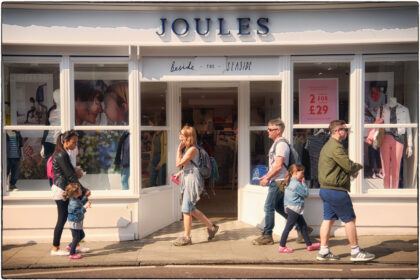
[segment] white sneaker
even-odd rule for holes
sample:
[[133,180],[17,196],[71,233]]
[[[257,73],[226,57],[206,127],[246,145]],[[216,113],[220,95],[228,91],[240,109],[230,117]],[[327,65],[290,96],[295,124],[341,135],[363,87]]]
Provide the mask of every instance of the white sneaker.
[[76,250],[77,252],[86,253],[90,251],[90,248],[85,247],[81,246],[77,247]]
[[376,179],[376,175],[374,171],[372,174],[372,178],[371,176],[372,179]]
[[69,254],[69,252],[62,250],[51,250],[50,252],[51,256],[68,256]]
[[383,174],[380,172],[376,174],[378,178],[383,179]]
[[[76,252],[85,253],[89,252],[90,250],[91,249],[86,247],[80,246],[78,247],[76,247]],[[70,246],[67,246],[67,251],[70,252],[71,248]]]

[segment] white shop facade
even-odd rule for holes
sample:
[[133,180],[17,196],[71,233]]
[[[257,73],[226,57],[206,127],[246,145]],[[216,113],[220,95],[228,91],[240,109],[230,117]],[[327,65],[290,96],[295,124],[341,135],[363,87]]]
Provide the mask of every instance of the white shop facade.
[[[179,187],[169,179],[176,170],[175,161],[179,129],[186,123],[197,128],[200,142],[216,160],[219,166],[219,179],[206,188],[211,199],[203,199],[201,207],[211,217],[234,219],[262,228],[264,221],[264,205],[267,189],[253,183],[253,173],[267,163],[267,153],[271,144],[266,134],[268,120],[279,117],[286,123],[285,136],[300,154],[307,170],[305,174],[310,190],[305,206],[305,220],[318,233],[322,217],[322,204],[317,183],[316,156],[330,120],[343,118],[351,129],[346,146],[351,159],[364,165],[364,169],[351,184],[351,195],[356,212],[359,235],[417,234],[418,225],[418,3],[403,2],[336,4],[306,3],[261,4],[227,3],[210,4],[118,3],[114,5],[95,3],[2,3],[2,164],[3,242],[51,242],[57,213],[55,204],[51,197],[45,165],[54,131],[78,130],[79,136],[77,163],[86,173],[81,179],[82,184],[92,190],[92,206],[86,215],[85,226],[87,240],[127,240],[140,239],[180,219]],[[396,155],[386,151],[385,143],[378,149],[365,142],[370,128],[384,128],[389,141],[395,141],[402,153]],[[115,164],[119,142],[124,132],[129,132],[129,175],[122,179],[121,165]],[[7,174],[10,151],[6,139],[19,139],[18,134],[21,138],[22,146],[18,161],[18,175]],[[381,124],[374,123],[380,108],[390,109],[391,117]],[[275,233],[280,234],[285,222],[277,213]],[[345,235],[343,224],[338,221],[333,229],[334,235]],[[71,239],[70,232],[65,230],[62,239]],[[391,101],[397,101],[397,107],[388,106]]]

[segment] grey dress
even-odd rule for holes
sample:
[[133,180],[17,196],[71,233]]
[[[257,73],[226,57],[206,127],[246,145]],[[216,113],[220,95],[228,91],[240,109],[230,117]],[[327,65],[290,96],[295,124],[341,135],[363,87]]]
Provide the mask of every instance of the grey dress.
[[[195,205],[199,200],[202,192],[204,188],[204,181],[202,177],[199,172],[199,169],[196,167],[189,161],[185,166],[184,164],[181,180],[181,195],[186,191],[189,195],[191,202]],[[199,157],[199,152],[192,160],[196,163],[198,163]]]

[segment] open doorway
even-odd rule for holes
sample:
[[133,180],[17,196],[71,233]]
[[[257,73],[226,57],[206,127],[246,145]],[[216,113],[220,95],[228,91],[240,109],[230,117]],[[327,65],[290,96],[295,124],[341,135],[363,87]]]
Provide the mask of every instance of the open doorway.
[[194,87],[194,88],[181,88],[181,97],[182,125],[188,124],[194,126],[197,131],[198,144],[202,146],[207,151],[210,156],[214,157],[217,163],[218,167],[219,178],[212,183],[207,179],[205,183],[205,188],[208,195],[202,195],[200,200],[197,204],[198,209],[202,210],[208,217],[237,217],[237,172],[238,168],[237,157],[237,150],[238,92],[238,87]]

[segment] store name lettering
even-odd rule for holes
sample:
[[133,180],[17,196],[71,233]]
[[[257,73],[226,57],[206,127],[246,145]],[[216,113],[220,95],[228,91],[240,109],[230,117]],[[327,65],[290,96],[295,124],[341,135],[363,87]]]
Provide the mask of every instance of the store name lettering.
[[[172,23],[166,18],[161,18],[161,27],[160,32],[155,33],[160,36],[164,36],[167,32],[167,26],[169,25],[173,33],[178,36],[187,36],[193,27],[191,27],[191,23],[187,19],[183,18],[178,18],[172,21]],[[203,19],[199,18],[194,18],[195,26],[195,32],[200,35],[204,36],[208,34],[210,31],[212,19],[210,18]],[[251,25],[252,21],[251,18],[245,17],[247,18],[237,18],[238,35],[251,35]],[[265,35],[269,33],[269,26],[268,28],[269,19],[261,17],[257,19],[256,23],[257,25],[257,31],[256,29],[258,35]],[[226,26],[224,18],[217,18],[218,26],[218,35],[230,35],[231,33],[229,27]]]

